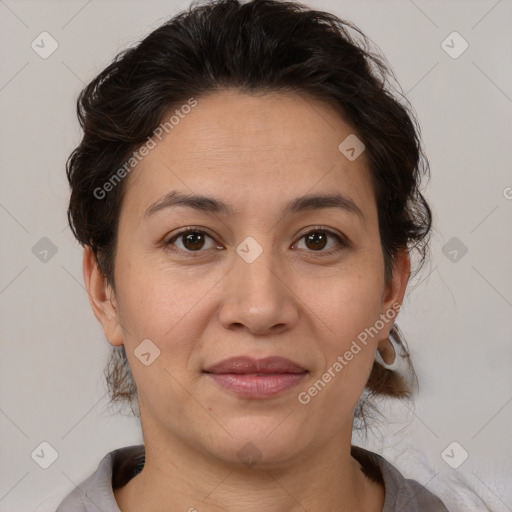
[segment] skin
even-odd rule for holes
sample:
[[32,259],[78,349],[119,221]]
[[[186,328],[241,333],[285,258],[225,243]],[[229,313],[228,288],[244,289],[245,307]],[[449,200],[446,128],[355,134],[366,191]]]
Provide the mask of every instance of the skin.
[[[84,277],[93,310],[111,344],[124,345],[137,387],[146,458],[145,469],[114,494],[122,512],[179,510],[291,512],[309,510],[378,512],[384,507],[384,489],[364,476],[358,462],[349,455],[354,411],[369,375],[377,348],[389,360],[389,323],[305,406],[298,401],[297,394],[308,389],[342,355],[361,332],[403,299],[409,275],[409,257],[405,250],[397,256],[391,281],[385,282],[376,204],[365,154],[350,162],[337,147],[354,130],[339,117],[328,104],[297,95],[280,93],[253,97],[233,90],[198,98],[198,105],[158,144],[130,174],[120,216],[114,278],[115,292],[98,269],[93,253],[86,246],[84,254]],[[266,399],[243,399],[227,391],[202,372],[206,366],[239,355],[288,357],[309,371],[298,386]],[[203,212],[182,206],[161,210],[146,218],[146,209],[172,190],[215,197],[239,211],[236,216]],[[280,210],[289,201],[305,194],[337,192],[351,198],[361,210],[365,219],[336,207],[297,212],[281,219]],[[137,360],[133,352],[144,339],[150,339],[161,352],[149,367]],[[319,226],[349,239],[348,247],[331,237],[323,244],[307,243],[306,233]],[[170,248],[165,245],[179,229],[190,226],[207,230],[203,245],[178,237]],[[264,249],[255,261],[248,264],[235,249],[249,235]],[[249,442],[262,457],[255,465],[247,465],[236,453]],[[338,253],[326,254],[331,248],[339,248]]]

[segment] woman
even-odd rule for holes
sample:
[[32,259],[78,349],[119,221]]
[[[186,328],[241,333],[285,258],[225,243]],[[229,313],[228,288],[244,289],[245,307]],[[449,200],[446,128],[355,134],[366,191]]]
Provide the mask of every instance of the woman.
[[[424,260],[432,215],[420,191],[420,181],[428,171],[413,115],[386,87],[390,72],[356,27],[329,14],[288,2],[221,0],[193,7],[159,27],[134,48],[125,51],[83,90],[78,102],[84,137],[67,162],[71,191],[69,222],[84,251],[84,277],[92,308],[114,350],[107,374],[112,400],[128,400],[140,415],[144,445],[114,450],[102,460],[97,470],[59,505],[58,512],[100,510],[110,512],[187,510],[316,511],[447,511],[441,501],[415,481],[406,479],[381,456],[350,444],[355,421],[364,421],[364,406],[372,396],[409,397],[415,376],[395,322],[411,272],[410,251],[416,249]],[[396,372],[400,362],[408,365],[409,372]]]

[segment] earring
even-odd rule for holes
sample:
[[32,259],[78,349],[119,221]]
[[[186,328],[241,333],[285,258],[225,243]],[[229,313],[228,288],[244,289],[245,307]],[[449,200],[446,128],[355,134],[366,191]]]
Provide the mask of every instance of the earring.
[[389,364],[384,361],[378,349],[376,352],[375,357],[376,361],[387,370],[394,371],[398,369],[399,356],[400,350],[399,345],[394,335],[390,331],[388,338],[388,340],[391,344],[393,348],[395,355],[393,362]]

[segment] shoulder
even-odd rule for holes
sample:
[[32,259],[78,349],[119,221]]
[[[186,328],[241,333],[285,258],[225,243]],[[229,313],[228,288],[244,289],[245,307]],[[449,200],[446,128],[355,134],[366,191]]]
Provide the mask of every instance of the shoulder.
[[144,445],[135,445],[117,449],[108,453],[100,462],[97,469],[85,480],[76,486],[65,498],[55,512],[96,512],[100,510],[104,512],[120,512],[112,490],[123,485],[132,477],[136,464],[144,455]]
[[379,481],[385,486],[385,501],[383,512],[407,511],[412,512],[449,512],[441,500],[418,482],[416,480],[405,478],[400,471],[380,455],[357,446],[352,446],[351,453],[354,458],[360,462],[363,470],[368,477],[374,480]]

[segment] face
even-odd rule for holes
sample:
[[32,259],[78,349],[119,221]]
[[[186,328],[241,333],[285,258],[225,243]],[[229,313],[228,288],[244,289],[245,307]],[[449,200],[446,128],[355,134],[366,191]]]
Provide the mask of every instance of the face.
[[[262,461],[275,465],[315,451],[343,434],[350,437],[354,410],[369,375],[378,345],[386,339],[392,324],[387,313],[401,303],[406,284],[407,264],[395,270],[393,280],[386,284],[376,205],[365,154],[350,160],[337,147],[354,131],[326,104],[296,95],[279,93],[256,97],[230,90],[201,98],[130,174],[120,215],[115,271],[115,294],[102,282],[110,301],[98,299],[93,306],[111,344],[124,345],[137,388],[146,445],[167,442],[196,449],[213,458],[236,462],[246,455],[262,457]],[[203,197],[192,202],[182,199],[185,195]],[[361,334],[373,327],[379,334],[367,335]]]

